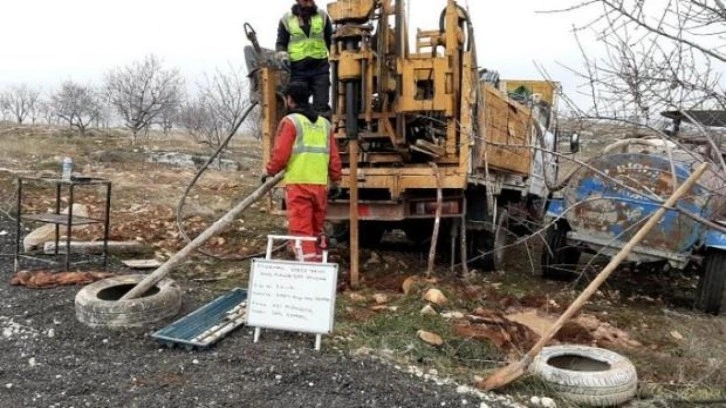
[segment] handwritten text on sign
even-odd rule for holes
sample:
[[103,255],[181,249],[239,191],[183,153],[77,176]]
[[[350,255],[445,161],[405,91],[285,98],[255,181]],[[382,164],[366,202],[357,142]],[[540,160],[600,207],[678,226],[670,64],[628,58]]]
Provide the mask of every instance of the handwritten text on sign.
[[247,326],[320,334],[332,332],[338,269],[338,264],[304,263],[272,260],[254,259],[252,263],[248,293]]

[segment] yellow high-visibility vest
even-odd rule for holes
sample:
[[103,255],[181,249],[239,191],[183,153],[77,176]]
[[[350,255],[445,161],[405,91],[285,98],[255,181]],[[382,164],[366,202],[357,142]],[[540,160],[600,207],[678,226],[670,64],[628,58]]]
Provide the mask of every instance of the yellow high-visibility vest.
[[284,179],[286,184],[303,184],[328,185],[328,173],[330,154],[330,139],[331,125],[329,121],[320,115],[315,123],[311,122],[308,118],[301,114],[291,114],[285,117],[290,119],[296,128],[296,137],[291,156],[288,162]]
[[290,40],[288,44],[288,53],[291,61],[294,62],[302,60],[306,58],[321,59],[327,59],[329,55],[328,49],[324,37],[324,31],[326,19],[325,13],[321,11],[310,17],[310,35],[307,36],[300,25],[298,18],[289,11],[283,19],[284,25],[290,35]]

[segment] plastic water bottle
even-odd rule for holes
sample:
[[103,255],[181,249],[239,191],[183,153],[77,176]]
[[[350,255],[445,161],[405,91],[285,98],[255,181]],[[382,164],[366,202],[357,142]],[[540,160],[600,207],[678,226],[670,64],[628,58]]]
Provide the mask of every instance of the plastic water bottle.
[[65,157],[62,162],[62,179],[65,180],[69,181],[71,178],[71,176],[73,168],[73,163],[72,158],[68,157]]

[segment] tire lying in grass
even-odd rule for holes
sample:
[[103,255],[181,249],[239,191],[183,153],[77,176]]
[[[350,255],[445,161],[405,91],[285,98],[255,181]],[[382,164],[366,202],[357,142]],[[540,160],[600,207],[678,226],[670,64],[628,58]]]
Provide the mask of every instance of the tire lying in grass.
[[79,321],[91,327],[115,329],[143,327],[173,316],[179,312],[181,305],[181,290],[175,282],[169,279],[163,279],[153,287],[142,297],[134,299],[120,301],[119,299],[147,275],[123,275],[99,281],[89,285],[80,290],[75,299],[76,316]]
[[637,374],[634,366],[628,359],[621,355],[605,349],[584,346],[570,345],[561,346],[545,347],[533,361],[529,368],[532,373],[540,378],[563,398],[572,402],[579,406],[587,406],[600,407],[620,405],[634,397],[637,391]]

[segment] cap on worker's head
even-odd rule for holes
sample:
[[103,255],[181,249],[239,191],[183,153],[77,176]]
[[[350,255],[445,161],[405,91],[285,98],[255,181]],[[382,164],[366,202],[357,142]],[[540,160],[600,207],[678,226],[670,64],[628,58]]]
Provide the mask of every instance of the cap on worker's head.
[[289,83],[285,90],[284,94],[292,99],[295,103],[299,105],[308,103],[308,100],[310,95],[310,91],[306,83],[302,82],[295,81]]

